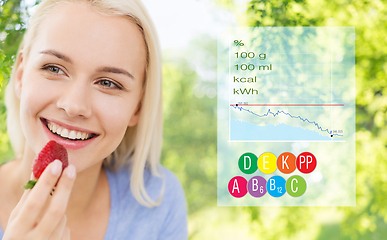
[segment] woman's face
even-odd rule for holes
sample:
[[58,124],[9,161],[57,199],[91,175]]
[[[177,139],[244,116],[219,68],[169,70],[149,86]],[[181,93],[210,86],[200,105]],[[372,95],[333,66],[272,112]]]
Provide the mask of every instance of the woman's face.
[[21,102],[21,125],[27,140],[31,147],[37,154],[49,140],[55,140],[63,145],[68,149],[69,161],[81,171],[101,161],[117,148],[123,137],[127,127],[136,125],[138,121],[140,108],[140,101],[146,63],[146,54],[144,40],[136,25],[126,18],[118,16],[105,16],[92,10],[88,4],[64,3],[52,9],[40,24],[36,38],[33,42],[29,56],[23,59],[16,73],[16,92]]

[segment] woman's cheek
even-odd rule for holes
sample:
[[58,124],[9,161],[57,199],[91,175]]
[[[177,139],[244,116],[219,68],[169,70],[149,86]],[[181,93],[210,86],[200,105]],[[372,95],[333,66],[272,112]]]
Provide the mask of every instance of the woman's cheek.
[[39,104],[37,103],[47,104],[49,100],[53,100],[54,96],[58,94],[62,90],[60,81],[50,80],[45,78],[39,74],[33,72],[27,75],[23,80],[21,95],[21,97],[24,97],[24,100],[33,102],[33,104]]
[[127,102],[124,98],[112,96],[102,96],[93,101],[94,105],[94,109],[95,113],[99,116],[101,122],[107,133],[112,134],[118,135],[123,137],[129,122],[130,117],[133,113],[133,108],[129,107]]

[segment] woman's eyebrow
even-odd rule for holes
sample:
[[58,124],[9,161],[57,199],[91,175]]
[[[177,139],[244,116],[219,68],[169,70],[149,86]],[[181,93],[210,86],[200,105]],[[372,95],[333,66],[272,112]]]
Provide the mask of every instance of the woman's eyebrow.
[[[119,74],[123,74],[133,79],[134,79],[134,76],[127,71],[123,69],[114,67],[109,67],[105,66],[107,67],[101,67],[96,70],[99,72],[107,72]],[[41,54],[45,54],[52,55],[56,57],[72,64],[73,63],[71,59],[67,56],[54,50],[45,50],[40,52]]]
[[134,76],[127,71],[123,69],[114,67],[102,67],[97,69],[98,72],[107,72],[119,74],[123,74],[133,79],[134,79]]
[[58,52],[54,50],[46,50],[39,52],[42,54],[46,54],[56,56],[58,58],[70,63],[73,63],[71,59],[63,54]]

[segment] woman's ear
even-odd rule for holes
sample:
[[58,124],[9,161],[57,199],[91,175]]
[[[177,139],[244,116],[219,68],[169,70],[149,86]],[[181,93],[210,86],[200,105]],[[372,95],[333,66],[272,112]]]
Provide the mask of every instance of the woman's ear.
[[16,65],[14,66],[16,67],[15,74],[15,92],[16,96],[20,99],[22,88],[22,80],[24,69],[24,57],[22,52],[20,52],[18,57],[17,60],[18,61]]
[[131,118],[128,125],[129,127],[133,127],[134,126],[138,123],[141,111],[141,105],[142,107],[141,100],[138,105],[138,108],[137,108],[135,113],[134,114]]

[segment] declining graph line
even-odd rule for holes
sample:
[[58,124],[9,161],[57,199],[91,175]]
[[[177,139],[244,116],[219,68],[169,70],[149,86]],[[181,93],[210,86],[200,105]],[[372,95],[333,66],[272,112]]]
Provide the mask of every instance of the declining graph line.
[[325,132],[327,132],[329,135],[334,136],[343,137],[343,135],[337,134],[332,134],[332,131],[329,131],[329,129],[323,129],[318,123],[314,121],[310,121],[310,120],[306,118],[302,118],[301,116],[293,116],[289,113],[282,111],[279,110],[275,113],[271,112],[271,111],[269,108],[266,114],[260,115],[242,107],[238,106],[230,106],[234,108],[234,109],[238,109],[240,111],[245,111],[258,117],[266,117],[270,114],[274,116],[272,117],[275,117],[281,113],[282,114],[284,114],[290,117],[295,119],[299,119],[304,122],[309,122],[307,123],[314,124],[320,131]]

